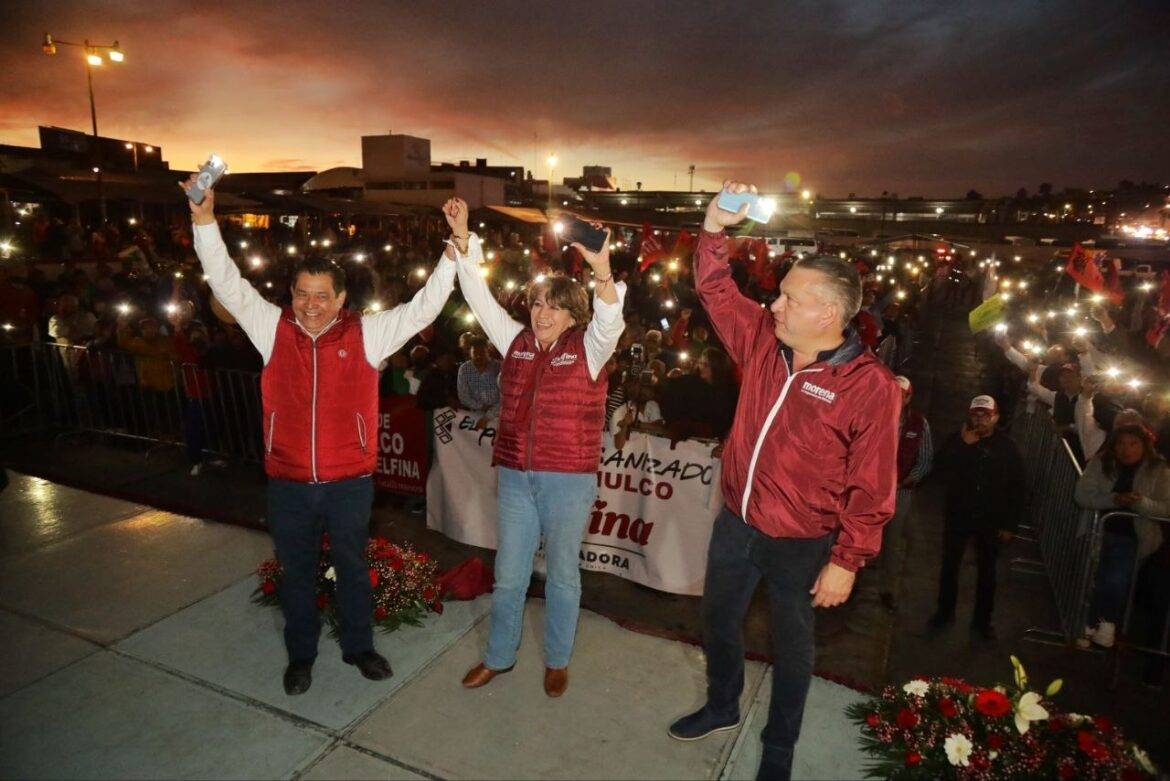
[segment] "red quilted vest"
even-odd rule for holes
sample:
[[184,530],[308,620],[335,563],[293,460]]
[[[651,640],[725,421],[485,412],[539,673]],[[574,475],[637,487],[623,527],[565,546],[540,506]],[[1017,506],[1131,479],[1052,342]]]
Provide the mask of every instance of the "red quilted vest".
[[596,380],[590,377],[585,349],[583,327],[565,333],[550,350],[542,351],[531,328],[527,328],[514,339],[501,366],[501,412],[493,453],[493,464],[525,471],[587,473],[596,471],[600,461],[608,379],[603,368]]
[[261,375],[265,442],[265,470],[269,477],[299,482],[330,482],[372,474],[376,467],[379,400],[377,370],[368,363],[364,349],[360,317],[342,309],[337,321],[313,340],[296,322],[291,309],[285,309],[278,324],[273,352]]

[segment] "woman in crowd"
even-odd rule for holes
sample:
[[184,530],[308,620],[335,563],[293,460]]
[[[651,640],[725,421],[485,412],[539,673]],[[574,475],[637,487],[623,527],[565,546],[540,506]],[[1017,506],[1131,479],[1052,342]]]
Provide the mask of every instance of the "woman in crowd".
[[489,637],[485,657],[463,677],[463,686],[476,689],[513,668],[521,637],[523,609],[535,556],[543,538],[546,565],[544,642],[546,695],[557,698],[567,689],[569,664],[578,620],[580,596],[579,553],[588,515],[596,496],[608,384],[604,369],[623,332],[624,283],[615,283],[610,266],[608,236],[600,252],[592,253],[578,243],[573,245],[593,270],[595,284],[594,313],[590,319],[588,297],[580,282],[564,276],[550,276],[530,284],[527,293],[529,324],[514,321],[492,295],[478,266],[483,260],[479,238],[468,233],[466,203],[454,198],[444,207],[458,261],[459,284],[470,308],[503,359],[500,371],[500,414],[492,462],[498,467],[498,540]]
[[1170,516],[1170,469],[1154,448],[1149,431],[1140,425],[1125,424],[1114,428],[1099,455],[1090,460],[1076,487],[1076,500],[1083,507],[1103,511],[1119,510],[1134,513],[1138,516],[1115,516],[1105,521],[1090,620],[1098,622],[1087,629],[1081,645],[1091,642],[1103,647],[1112,647],[1117,625],[1123,617],[1132,578],[1140,562],[1160,547],[1163,534],[1159,523],[1149,518]]

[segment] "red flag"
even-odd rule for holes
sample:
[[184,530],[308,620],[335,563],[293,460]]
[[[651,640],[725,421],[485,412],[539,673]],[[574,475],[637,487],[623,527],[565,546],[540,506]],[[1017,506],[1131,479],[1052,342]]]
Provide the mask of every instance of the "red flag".
[[1124,302],[1125,294],[1121,284],[1118,267],[1119,265],[1119,259],[1105,257],[1104,260],[1104,271],[1105,293],[1114,305],[1120,305]]
[[1076,243],[1073,248],[1065,270],[1074,280],[1078,284],[1087,289],[1098,293],[1104,289],[1105,283],[1100,270],[1096,262],[1095,256],[1091,256],[1086,253],[1080,243]]
[[1146,334],[1147,343],[1153,348],[1157,349],[1170,328],[1170,270],[1164,270],[1161,275],[1161,282],[1158,297],[1155,303],[1156,316]]
[[688,258],[693,254],[695,242],[695,239],[684,227],[678,235],[671,253],[672,256],[680,258]]
[[639,250],[639,270],[644,271],[656,262],[666,256],[666,252],[659,238],[654,233],[649,223],[644,223]]

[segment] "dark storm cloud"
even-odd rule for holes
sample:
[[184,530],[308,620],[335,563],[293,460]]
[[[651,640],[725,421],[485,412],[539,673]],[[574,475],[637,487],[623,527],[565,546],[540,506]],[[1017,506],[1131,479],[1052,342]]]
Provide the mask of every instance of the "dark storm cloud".
[[562,157],[558,175],[588,163],[612,164],[625,187],[640,179],[649,187],[682,185],[690,162],[706,187],[731,174],[777,187],[790,170],[824,193],[895,191],[905,194],[960,194],[970,187],[997,193],[1041,182],[1104,187],[1120,178],[1170,179],[1170,158],[1165,141],[1170,112],[1170,14],[1165,3],[691,3],[687,2],[559,3],[308,3],[203,4],[197,13],[186,4],[9,4],[11,23],[0,35],[0,134],[8,142],[32,143],[37,122],[85,127],[84,77],[77,63],[40,56],[38,38],[46,28],[63,37],[120,38],[128,62],[97,77],[102,132],[162,143],[176,165],[189,165],[213,146],[231,156],[236,170],[359,163],[359,135],[393,130],[431,137],[438,159],[480,156],[545,171],[543,157],[552,149]]

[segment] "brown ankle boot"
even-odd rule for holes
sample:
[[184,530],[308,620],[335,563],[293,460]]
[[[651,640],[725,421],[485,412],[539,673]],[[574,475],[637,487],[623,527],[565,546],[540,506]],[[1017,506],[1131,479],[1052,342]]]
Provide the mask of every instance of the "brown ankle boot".
[[466,688],[472,689],[482,687],[498,676],[511,671],[512,667],[502,670],[495,670],[488,668],[482,662],[468,671],[461,684]]
[[566,691],[568,684],[568,668],[546,668],[544,676],[544,688],[547,695],[551,698],[556,698],[562,696]]

